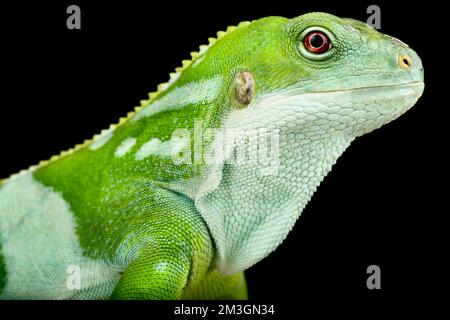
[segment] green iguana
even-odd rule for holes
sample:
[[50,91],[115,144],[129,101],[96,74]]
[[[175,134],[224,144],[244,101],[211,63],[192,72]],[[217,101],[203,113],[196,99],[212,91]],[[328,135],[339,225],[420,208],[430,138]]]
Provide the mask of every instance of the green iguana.
[[401,41],[380,33],[364,23],[323,13],[310,13],[291,19],[272,17],[243,23],[219,33],[172,74],[168,82],[159,86],[135,111],[82,145],[2,181],[0,188],[0,298],[49,299],[240,299],[248,297],[243,271],[268,255],[283,241],[318,186],[337,159],[355,138],[371,131],[397,118],[415,104],[424,89],[422,64],[417,54]]

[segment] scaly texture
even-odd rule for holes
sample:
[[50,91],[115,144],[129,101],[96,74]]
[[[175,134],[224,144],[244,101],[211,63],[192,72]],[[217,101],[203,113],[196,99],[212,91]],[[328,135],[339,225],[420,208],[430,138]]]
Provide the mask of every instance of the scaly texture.
[[171,75],[169,82],[158,86],[158,90],[125,118],[92,139],[52,159],[1,182],[0,189],[0,298],[95,299],[112,298],[123,299],[241,299],[247,297],[244,270],[264,258],[283,241],[318,186],[337,159],[356,137],[369,132],[397,118],[415,104],[423,90],[423,69],[418,55],[399,40],[382,34],[360,22],[323,13],[311,13],[292,19],[269,17],[232,27],[213,38]]

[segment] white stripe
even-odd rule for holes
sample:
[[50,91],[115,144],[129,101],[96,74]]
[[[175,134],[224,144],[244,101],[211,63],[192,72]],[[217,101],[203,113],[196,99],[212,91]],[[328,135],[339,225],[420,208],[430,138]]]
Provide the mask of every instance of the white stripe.
[[160,139],[156,138],[152,138],[147,142],[142,145],[135,155],[135,159],[137,160],[141,160],[145,158],[155,152],[161,142]]
[[187,147],[190,142],[189,139],[183,139],[178,137],[174,137],[170,140],[166,141],[162,141],[157,138],[153,138],[141,146],[139,150],[136,152],[135,157],[136,160],[142,160],[150,156],[154,156],[171,157],[177,155],[181,152]]
[[[0,298],[49,299],[68,299],[72,297],[83,298],[107,298],[119,279],[119,273],[100,259],[93,259],[83,256],[83,250],[80,246],[76,231],[76,222],[68,204],[60,194],[36,181],[30,172],[6,183],[0,190],[0,237],[7,273],[7,283]],[[71,290],[67,284],[70,276],[68,272],[71,266],[75,266],[80,272],[81,290]],[[95,286],[95,291],[88,291]]]
[[130,151],[132,147],[136,144],[136,139],[132,137],[124,140],[115,151],[115,153],[114,153],[116,157],[121,157],[123,156]]
[[131,118],[131,122],[138,121],[138,120],[161,112],[180,109],[189,104],[206,104],[215,101],[220,90],[222,82],[222,78],[220,76],[216,76],[209,79],[202,81],[188,83],[180,87],[175,88],[137,113]]
[[113,136],[113,129],[111,128],[103,132],[97,137],[95,139],[91,144],[89,147],[89,149],[94,150],[96,150],[100,148],[108,142]]

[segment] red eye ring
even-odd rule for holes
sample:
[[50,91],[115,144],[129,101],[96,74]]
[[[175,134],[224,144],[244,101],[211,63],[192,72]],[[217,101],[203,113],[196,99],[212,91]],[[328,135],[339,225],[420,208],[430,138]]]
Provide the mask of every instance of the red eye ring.
[[315,54],[320,54],[325,52],[329,50],[332,46],[332,45],[329,39],[326,34],[320,31],[312,31],[305,36],[304,40],[304,44],[307,50],[308,51]]

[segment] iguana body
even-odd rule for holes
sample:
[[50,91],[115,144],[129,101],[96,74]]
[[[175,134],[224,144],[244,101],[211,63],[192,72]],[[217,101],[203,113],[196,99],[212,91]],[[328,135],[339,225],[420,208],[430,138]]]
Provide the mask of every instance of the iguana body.
[[[396,118],[413,106],[423,91],[423,71],[419,57],[399,40],[382,34],[360,22],[321,13],[312,13],[292,19],[270,17],[239,25],[220,33],[172,75],[169,82],[160,86],[136,111],[99,135],[70,151],[3,181],[0,188],[0,298],[103,299],[247,298],[243,271],[266,256],[282,242],[319,184],[336,160],[356,137],[371,131]],[[80,287],[70,285],[74,272],[79,273]]]

